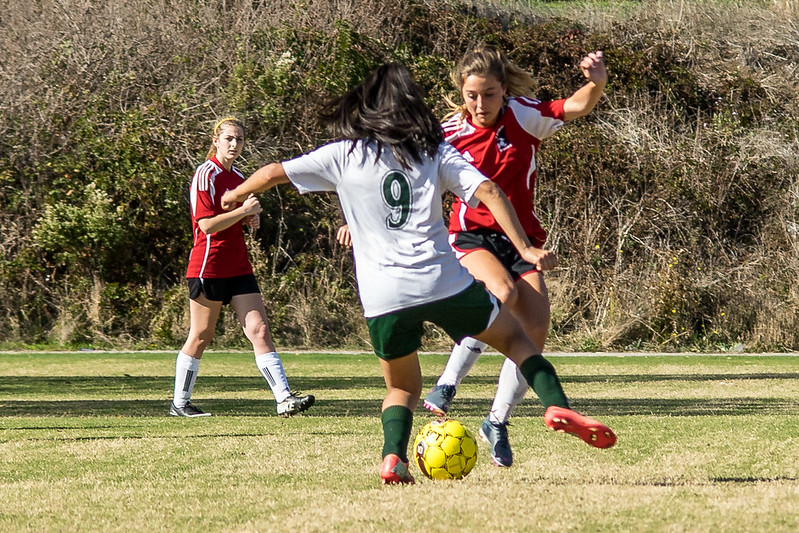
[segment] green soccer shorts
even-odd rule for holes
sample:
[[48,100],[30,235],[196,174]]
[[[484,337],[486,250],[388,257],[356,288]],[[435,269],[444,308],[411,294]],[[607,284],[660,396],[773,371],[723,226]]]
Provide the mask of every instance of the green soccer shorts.
[[455,342],[459,342],[465,337],[477,335],[489,327],[498,313],[500,304],[496,298],[489,293],[482,282],[476,281],[465,290],[453,296],[440,300],[366,319],[374,350],[377,356],[386,360],[402,357],[416,351],[421,345],[424,321],[430,322],[442,328]]

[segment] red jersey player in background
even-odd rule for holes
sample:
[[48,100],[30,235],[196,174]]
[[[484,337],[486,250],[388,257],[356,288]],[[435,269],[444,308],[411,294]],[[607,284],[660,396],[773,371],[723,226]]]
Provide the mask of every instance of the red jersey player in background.
[[[450,242],[464,266],[509,308],[539,349],[543,350],[549,328],[550,303],[542,272],[558,266],[555,253],[543,249],[546,233],[535,213],[533,199],[536,176],[536,153],[542,140],[553,134],[568,121],[586,115],[595,107],[607,82],[607,72],[601,51],[592,52],[582,59],[579,66],[588,82],[568,98],[551,101],[540,101],[530,97],[536,84],[530,75],[507,59],[503,53],[489,46],[484,46],[464,56],[453,71],[453,80],[463,99],[463,105],[452,104],[456,111],[443,125],[445,140],[455,147],[480,171],[500,186],[512,203],[527,235],[540,252],[537,262],[531,263],[523,260],[511,245],[491,214],[483,205],[473,208],[455,198],[449,224]],[[492,460],[498,466],[510,467],[513,459],[508,439],[507,425],[512,409],[521,402],[529,386],[515,366],[504,364],[492,408],[481,425],[480,435],[490,443]],[[454,347],[446,367],[437,384],[426,397],[424,406],[440,415],[447,413],[457,386],[487,345],[468,337]],[[578,434],[568,411],[550,407],[545,414],[546,423],[552,429]],[[615,436],[610,440],[594,441],[589,432],[580,435],[592,446],[609,447],[615,443]]]
[[255,228],[259,226],[261,206],[252,194],[241,204],[228,212],[221,207],[221,197],[228,190],[234,189],[245,180],[244,176],[233,164],[242,151],[244,140],[244,126],[239,120],[229,117],[218,121],[213,130],[212,145],[204,163],[197,168],[193,177],[190,191],[193,243],[186,275],[189,287],[190,307],[190,331],[187,339],[177,356],[173,403],[168,411],[171,416],[194,417],[211,416],[192,404],[190,400],[203,353],[214,337],[215,327],[223,305],[231,303],[248,339],[252,344],[255,354],[256,365],[274,393],[278,414],[289,416],[307,409],[315,402],[312,395],[302,396],[291,393],[282,364],[272,341],[263,300],[249,260],[243,229],[245,223]]

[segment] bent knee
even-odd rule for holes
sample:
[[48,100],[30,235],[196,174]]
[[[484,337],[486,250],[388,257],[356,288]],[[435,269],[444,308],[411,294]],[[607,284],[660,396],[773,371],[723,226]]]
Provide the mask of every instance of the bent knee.
[[190,334],[186,342],[187,349],[191,350],[191,353],[202,353],[211,343],[214,336],[214,330],[210,330],[197,333],[198,334]]
[[502,302],[503,305],[513,307],[516,303],[518,299],[518,291],[516,287],[513,283],[501,283],[488,287],[489,291],[498,299]]
[[245,334],[249,340],[253,341],[258,340],[265,340],[269,334],[268,326],[264,321],[260,321],[251,325],[247,325],[244,329]]

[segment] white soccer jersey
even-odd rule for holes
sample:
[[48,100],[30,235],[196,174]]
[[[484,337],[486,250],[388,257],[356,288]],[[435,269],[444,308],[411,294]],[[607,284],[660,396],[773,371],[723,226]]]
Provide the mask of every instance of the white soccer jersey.
[[473,207],[479,202],[473,196],[478,186],[487,179],[469,163],[450,145],[442,142],[435,157],[409,170],[403,169],[386,148],[376,162],[377,144],[358,141],[353,149],[352,141],[339,141],[321,147],[312,152],[283,163],[284,172],[300,193],[328,191],[337,192],[352,237],[358,286],[365,317],[371,318],[402,309],[450,297],[466,289],[474,280],[456,258],[449,245],[442,210],[442,193],[448,189]]

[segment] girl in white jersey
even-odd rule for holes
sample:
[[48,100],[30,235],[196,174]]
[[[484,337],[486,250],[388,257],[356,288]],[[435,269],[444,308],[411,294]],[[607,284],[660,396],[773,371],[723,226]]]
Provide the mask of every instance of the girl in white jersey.
[[441,326],[456,342],[469,335],[490,344],[514,361],[534,386],[550,390],[565,406],[566,400],[554,371],[509,312],[500,309],[496,300],[459,263],[448,244],[442,217],[442,194],[448,189],[471,205],[486,204],[523,257],[530,261],[537,256],[504,194],[442,139],[441,129],[406,68],[396,64],[386,64],[375,71],[359,85],[334,101],[322,120],[332,125],[339,140],[292,160],[270,164],[256,171],[246,182],[223,196],[223,205],[233,205],[254,192],[260,192],[282,183],[291,183],[301,192],[337,192],[352,237],[359,291],[374,349],[379,358],[388,391],[381,408],[384,439],[380,476],[384,484],[405,484],[415,482],[408,469],[407,447],[422,386],[422,377],[417,354],[426,320]]
[[[499,50],[486,46],[465,54],[451,76],[464,101],[443,125],[445,140],[456,148],[506,193],[522,223],[523,229],[535,246],[543,246],[546,234],[534,212],[533,199],[536,176],[536,155],[540,142],[554,133],[568,121],[587,114],[594,108],[607,82],[607,74],[601,51],[590,53],[581,60],[580,67],[588,82],[569,98],[551,101],[540,101],[530,97],[535,83],[529,74],[511,62]],[[543,273],[557,263],[554,253],[542,250],[540,261],[525,261],[513,248],[489,212],[481,205],[476,209],[455,200],[449,226],[450,240],[462,264],[511,310],[531,339],[543,350],[549,328],[550,306]],[[507,423],[512,410],[524,397],[529,385],[515,365],[505,363],[501,371],[497,392],[490,412],[481,425],[480,435],[490,443],[492,459],[497,466],[510,467],[513,460],[507,432]],[[454,347],[446,367],[437,384],[425,399],[425,406],[441,416],[447,412],[457,387],[486,345],[478,340],[469,338]],[[548,425],[554,429],[580,435],[570,422],[567,415],[553,410],[547,418]],[[613,442],[588,439],[589,444],[600,447],[612,446]]]

